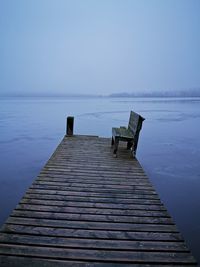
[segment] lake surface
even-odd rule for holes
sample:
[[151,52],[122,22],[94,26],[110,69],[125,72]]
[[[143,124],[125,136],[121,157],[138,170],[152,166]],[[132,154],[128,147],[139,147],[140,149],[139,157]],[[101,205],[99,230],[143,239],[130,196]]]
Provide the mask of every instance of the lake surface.
[[145,118],[138,145],[137,157],[150,179],[193,253],[200,263],[200,259],[200,164],[200,98],[82,98],[0,98],[0,174],[0,225],[4,222],[24,194],[55,149],[65,134],[66,117],[70,115],[75,116],[74,132],[78,134],[92,134],[107,137],[111,137],[111,127],[116,126],[127,125],[131,109],[138,112]]

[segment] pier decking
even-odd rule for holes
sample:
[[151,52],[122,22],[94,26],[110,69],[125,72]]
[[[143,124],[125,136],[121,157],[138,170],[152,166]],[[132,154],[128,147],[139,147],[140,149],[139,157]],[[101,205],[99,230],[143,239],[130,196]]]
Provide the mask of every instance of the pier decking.
[[110,146],[110,139],[91,136],[74,136],[64,138],[52,156],[1,229],[0,238],[0,266],[12,267],[21,266],[97,266],[173,266],[195,266],[195,260],[189,251],[183,239],[139,163],[136,159],[130,158],[129,152],[123,147],[119,147],[118,158],[114,158]]

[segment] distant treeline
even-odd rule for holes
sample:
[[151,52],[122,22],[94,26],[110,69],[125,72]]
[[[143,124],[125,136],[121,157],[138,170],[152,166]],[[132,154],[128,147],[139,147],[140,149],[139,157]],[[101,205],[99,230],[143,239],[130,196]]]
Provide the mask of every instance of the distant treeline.
[[129,93],[125,92],[118,93],[114,93],[107,95],[103,95],[97,94],[99,95],[93,94],[79,94],[59,93],[31,93],[13,93],[1,94],[0,92],[0,97],[33,97],[37,98],[46,97],[53,97],[51,98],[58,97],[67,97],[74,98],[78,97],[83,98],[97,98],[118,97],[200,97],[200,88],[194,88],[196,89],[178,90],[171,91],[173,90],[165,91],[160,91],[140,92],[137,91]]
[[120,93],[114,93],[109,95],[109,97],[200,97],[200,88],[194,88],[196,89],[191,89],[176,91],[168,91],[160,92],[162,91],[155,92],[157,91],[147,92],[134,92],[128,93],[124,92]]

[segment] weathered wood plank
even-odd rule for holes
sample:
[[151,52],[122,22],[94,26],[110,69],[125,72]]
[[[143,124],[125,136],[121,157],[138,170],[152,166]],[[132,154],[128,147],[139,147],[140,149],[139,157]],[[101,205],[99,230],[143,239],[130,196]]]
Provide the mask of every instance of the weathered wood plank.
[[137,194],[121,193],[121,191],[117,192],[114,194],[105,193],[89,192],[85,192],[81,191],[79,192],[73,191],[59,190],[55,190],[44,187],[43,189],[41,188],[39,189],[30,187],[27,192],[32,193],[48,194],[53,195],[60,195],[75,196],[94,197],[105,198],[128,199],[149,199],[158,200],[159,198],[157,194],[151,194],[153,195],[147,194],[142,194],[142,192],[141,192]]
[[160,241],[183,241],[182,237],[179,233],[173,232],[169,233],[157,232],[142,232],[138,231],[132,232],[134,231],[102,230],[80,229],[68,229],[52,227],[30,226],[26,225],[4,224],[3,228],[3,232],[10,233],[17,233],[39,235],[44,236],[42,235],[52,236],[78,238],[83,238],[106,239],[129,240],[136,240],[143,241],[141,240]]
[[[140,174],[142,174],[142,169],[140,165],[132,164],[126,164],[123,160],[123,163],[122,162],[118,162],[121,164],[117,165],[116,164],[116,160],[113,160],[113,162],[108,161],[102,162],[104,161],[98,161],[94,162],[94,160],[91,162],[89,166],[84,166],[87,164],[87,158],[89,158],[88,156],[84,159],[86,160],[77,160],[68,158],[68,159],[60,157],[51,161],[48,162],[48,167],[55,168],[53,167],[60,168],[65,168],[63,169],[70,168],[74,168],[79,167],[80,169],[83,168],[86,170],[90,170],[92,169],[93,170],[97,168],[101,168],[101,171],[106,170],[110,172],[115,171],[115,172],[119,170],[121,173],[122,169],[119,167],[123,164],[123,168],[124,172],[128,172],[127,171],[131,172],[136,173],[139,171]],[[48,169],[46,165],[45,169]]]
[[118,207],[116,208],[129,209],[134,208],[138,205],[139,208],[142,205],[146,207],[154,205],[155,209],[159,209],[163,210],[165,209],[162,204],[160,204],[157,200],[135,199],[127,199],[129,200],[124,199],[120,200],[113,198],[93,198],[70,196],[54,195],[52,200],[52,195],[44,194],[45,195],[35,194],[30,193],[32,194],[27,193],[22,200],[21,203],[28,203],[28,200],[33,201],[51,201],[53,205],[54,203],[58,204],[58,206],[62,206],[64,203],[64,205],[68,203],[70,207],[70,202],[75,202],[76,203],[71,205],[82,205],[82,203],[86,206],[88,202],[88,206],[96,205],[96,207],[106,207],[111,208],[113,205],[113,208]]
[[146,181],[147,183],[147,178],[143,175],[136,174],[134,175],[125,175],[127,174],[120,175],[110,174],[109,177],[108,176],[106,173],[102,172],[92,173],[88,172],[87,173],[75,172],[65,171],[67,172],[51,171],[53,172],[47,171],[45,171],[41,173],[40,176],[46,176],[44,177],[53,176],[53,177],[57,176],[61,176],[65,178],[67,177],[72,179],[73,178],[79,178],[83,179],[84,178],[95,179],[93,180],[97,179],[97,180],[101,178],[103,179],[107,179],[105,178],[108,177],[109,180],[108,181],[112,179],[112,181],[116,181],[133,182],[136,180],[140,180],[142,182]]
[[113,183],[119,183],[117,182],[128,184],[140,182],[143,183],[150,183],[145,176],[135,176],[131,178],[126,176],[122,178],[123,177],[115,177],[117,176],[111,177],[107,177],[107,176],[100,173],[96,176],[93,174],[90,175],[89,173],[86,175],[81,175],[80,173],[72,174],[70,173],[66,175],[67,174],[57,173],[52,173],[48,172],[44,174],[41,173],[38,177],[38,179],[41,178],[57,178],[64,179],[75,180],[92,180],[95,182],[101,182],[105,181]]
[[129,180],[121,179],[115,180],[117,179],[111,179],[101,178],[101,180],[97,180],[96,177],[88,178],[84,176],[78,177],[69,177],[57,175],[51,175],[53,176],[47,175],[43,176],[37,176],[39,177],[35,180],[38,181],[47,181],[51,182],[52,181],[56,182],[75,183],[82,183],[84,180],[84,184],[104,185],[125,185],[127,186],[142,185],[153,186],[145,179],[135,179]]
[[128,192],[131,190],[141,190],[150,191],[150,192],[154,191],[152,186],[142,185],[111,185],[101,184],[103,185],[97,184],[83,184],[83,182],[81,183],[69,183],[54,181],[42,181],[37,179],[33,184],[34,185],[43,185],[56,186],[60,186],[64,188],[74,188],[76,189],[77,187],[83,189],[87,188],[96,190],[101,189],[99,190],[103,189],[110,190],[108,189],[114,190],[116,189],[121,191],[122,190],[126,190],[124,191]]
[[137,251],[163,251],[174,252],[172,251],[181,252],[189,252],[187,247],[184,242],[176,242],[164,241],[166,242],[158,241],[132,241],[122,240],[119,242],[118,240],[102,239],[89,239],[71,238],[67,238],[59,237],[55,239],[55,237],[45,236],[37,236],[32,235],[16,234],[2,233],[0,236],[0,243],[15,244],[20,244],[22,245],[27,244],[32,245],[30,244],[41,246],[51,246],[55,247],[55,240],[57,248],[58,247],[84,248],[103,249],[122,250]]
[[15,217],[11,217],[7,220],[6,224],[13,224],[34,226],[51,227],[61,228],[82,229],[89,229],[93,230],[97,229],[102,230],[108,230],[129,231],[134,231],[165,232],[178,232],[177,229],[175,225],[153,224],[140,224],[128,223],[106,222],[87,222],[83,221],[61,220],[57,220],[39,219],[41,220],[30,218]]
[[120,204],[127,204],[125,205],[132,204],[138,204],[149,205],[153,204],[157,205],[162,206],[160,200],[155,199],[141,199],[137,198],[133,199],[129,199],[121,198],[123,199],[117,198],[110,198],[96,197],[78,196],[58,195],[45,194],[31,193],[27,192],[24,197],[24,198],[29,199],[39,199],[57,201],[71,201],[82,202],[101,203]]
[[72,249],[59,248],[55,247],[54,248],[48,247],[41,247],[17,245],[5,244],[0,244],[0,249],[4,255],[18,255],[22,256],[26,255],[38,257],[55,258],[55,259],[78,260],[103,261],[103,262],[107,261],[111,261],[119,263],[121,262],[142,263],[172,263],[176,264],[187,263],[189,260],[191,263],[195,263],[194,259],[189,253],[185,252],[180,253],[172,252],[150,252],[152,253],[144,252],[138,252],[103,250]]
[[55,185],[49,185],[39,184],[33,183],[31,187],[29,188],[41,189],[52,190],[50,189],[57,190],[66,191],[87,192],[108,193],[113,194],[115,193],[127,195],[128,194],[137,194],[156,195],[155,191],[152,189],[125,189],[121,190],[123,189],[107,188],[91,188],[87,187],[83,189],[81,186],[77,188],[78,187],[73,188],[69,186]]
[[148,205],[138,204],[117,204],[107,203],[83,202],[65,201],[47,200],[29,199],[23,198],[20,202],[20,204],[27,204],[51,206],[66,207],[80,207],[93,208],[110,209],[115,210],[113,209],[132,210],[151,210],[166,211],[166,209],[161,205],[156,205],[148,203]]
[[20,217],[34,218],[43,219],[41,218],[52,219],[57,219],[62,220],[60,219],[69,220],[87,221],[106,222],[112,222],[131,223],[144,223],[165,224],[173,224],[172,218],[168,217],[163,217],[141,216],[122,216],[114,215],[88,214],[70,213],[66,213],[52,212],[44,211],[14,210],[11,215],[17,217],[22,216]]
[[[41,173],[43,174],[48,173],[54,173],[71,174],[78,173],[82,175],[92,174],[98,176],[98,170],[96,169],[90,170],[92,169],[84,169],[76,167],[76,169],[72,168],[49,168],[45,167]],[[107,171],[105,170],[100,172],[101,174],[108,175],[111,177],[120,177],[122,176],[126,177],[130,177],[130,178],[134,176],[134,175],[139,176],[141,175],[142,176],[144,175],[142,171],[143,170],[134,171],[136,172],[129,171],[125,172],[121,171],[115,171],[111,170]]]
[[[108,157],[104,157],[104,153],[103,151],[103,156],[100,161],[99,159],[96,159],[93,155],[93,160],[91,156],[90,166],[98,168],[102,166],[106,167],[110,166],[110,170],[112,170],[112,168],[118,168],[123,165],[123,168],[130,168],[130,163],[133,170],[133,172],[135,172],[134,167],[137,167],[137,171],[140,167],[142,170],[142,168],[138,163],[137,165],[138,162],[132,158],[131,159],[126,161],[123,159],[119,160],[118,158],[116,159],[110,160],[110,158],[108,162]],[[78,166],[76,165],[81,166],[84,168],[85,165],[87,165],[89,157],[88,158],[88,154],[84,159],[82,156],[82,155],[77,154],[76,157],[73,157],[69,155],[67,157],[65,156],[61,156],[52,158],[48,163],[52,164],[52,163],[57,165],[61,164],[66,166],[70,165]],[[68,149],[70,148],[65,148]]]
[[148,207],[147,209],[139,210],[141,209],[136,210],[132,210],[114,209],[99,208],[77,207],[66,207],[41,205],[25,204],[20,204],[15,208],[18,210],[25,210],[42,211],[57,212],[68,213],[89,214],[113,215],[122,216],[140,216],[165,217],[169,217],[167,211],[148,210]]
[[[37,266],[44,267],[96,267],[128,267],[133,266],[133,264],[131,263],[104,262],[90,261],[65,260],[59,260],[55,259],[30,257],[18,256],[1,256],[0,261],[0,266],[3,267],[20,267],[24,266],[39,267]],[[134,262],[134,267],[158,267],[158,264],[150,263],[146,264],[142,263],[135,263]],[[184,267],[182,266],[192,267],[195,265],[186,263],[186,265],[182,263],[181,265],[176,263],[176,267]],[[164,264],[165,267],[174,267],[174,264]]]
[[[66,178],[62,179],[58,178],[39,178],[37,179],[36,179],[34,184],[37,184],[62,185],[73,187],[84,187],[103,188],[111,188],[116,189],[114,188],[125,189],[151,189],[152,191],[153,187],[150,184],[144,183],[140,181],[134,183],[126,184],[120,183],[122,184],[116,183],[109,183],[108,181],[106,182],[104,184],[102,180],[101,183],[95,183],[94,181],[90,180],[89,181],[87,180],[85,181],[83,177],[83,179],[75,180],[67,180]],[[84,181],[84,185],[83,183]]]
[[84,163],[82,166],[81,164],[76,164],[70,163],[72,164],[67,163],[63,164],[56,163],[52,164],[48,164],[48,168],[47,166],[43,169],[50,172],[55,170],[56,171],[75,171],[74,168],[76,168],[76,171],[82,171],[80,172],[85,173],[89,172],[92,173],[96,173],[96,169],[99,168],[101,172],[110,174],[118,174],[116,175],[123,173],[123,174],[127,173],[128,175],[131,173],[133,174],[144,175],[143,171],[142,171],[141,167],[128,166],[126,167],[123,166],[123,170],[120,166],[111,168],[110,166],[106,167],[101,165],[86,165],[86,167]]

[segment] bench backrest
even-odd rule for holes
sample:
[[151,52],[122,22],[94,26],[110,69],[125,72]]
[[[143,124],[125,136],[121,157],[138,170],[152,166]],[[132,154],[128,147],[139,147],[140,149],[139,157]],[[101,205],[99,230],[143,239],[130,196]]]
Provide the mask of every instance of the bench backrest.
[[130,115],[128,127],[129,131],[130,129],[133,134],[134,135],[140,131],[142,127],[142,123],[145,119],[143,117],[136,113],[132,111],[131,110]]
[[134,152],[136,153],[139,136],[139,133],[142,127],[142,124],[145,119],[143,117],[136,113],[132,111],[131,110],[130,115],[128,127],[129,131],[130,129],[133,134],[134,138]]

